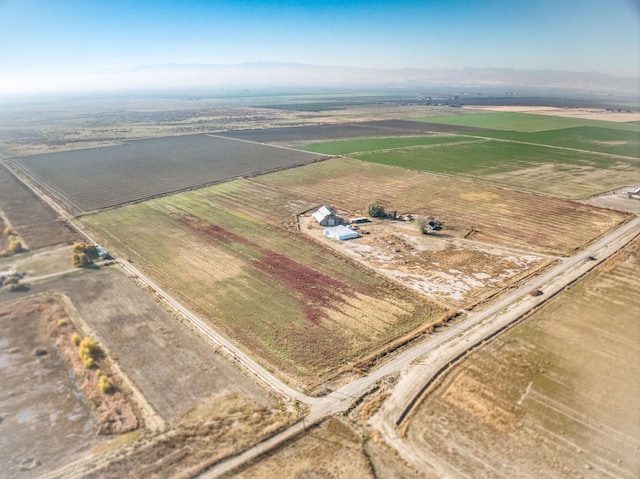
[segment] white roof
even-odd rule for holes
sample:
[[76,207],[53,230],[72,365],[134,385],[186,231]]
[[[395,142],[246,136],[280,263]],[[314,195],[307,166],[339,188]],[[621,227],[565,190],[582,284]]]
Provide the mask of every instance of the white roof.
[[323,205],[323,206],[318,209],[317,211],[312,214],[312,217],[317,220],[316,221],[320,222],[326,217],[331,215],[335,215],[335,212],[328,207]]
[[333,227],[324,229],[323,234],[328,237],[334,238],[340,240],[344,240],[351,239],[359,237],[357,232],[343,225]]

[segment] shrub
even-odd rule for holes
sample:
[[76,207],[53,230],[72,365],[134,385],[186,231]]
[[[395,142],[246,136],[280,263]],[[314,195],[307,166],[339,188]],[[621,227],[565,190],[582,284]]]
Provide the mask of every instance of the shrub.
[[57,321],[57,326],[60,327],[65,326],[67,324],[67,320],[63,318]]
[[99,346],[91,337],[87,336],[80,341],[78,353],[80,358],[83,362],[83,365],[88,369],[92,368],[95,364],[95,360],[101,351]]
[[73,345],[78,346],[80,345],[81,339],[80,335],[77,333],[73,333],[71,337],[71,341]]
[[99,377],[98,384],[100,389],[102,393],[107,393],[111,391],[113,386],[106,375],[100,375]]
[[78,242],[73,245],[72,252],[72,261],[73,265],[79,267],[86,266],[92,264],[94,260],[99,258],[98,250],[96,245],[88,243]]
[[4,228],[3,233],[4,236],[11,236],[15,234],[15,233],[12,227],[8,226]]
[[386,216],[386,213],[384,209],[380,204],[375,201],[374,201],[372,202],[371,202],[366,206],[365,211],[369,216],[373,217],[377,217],[381,218]]

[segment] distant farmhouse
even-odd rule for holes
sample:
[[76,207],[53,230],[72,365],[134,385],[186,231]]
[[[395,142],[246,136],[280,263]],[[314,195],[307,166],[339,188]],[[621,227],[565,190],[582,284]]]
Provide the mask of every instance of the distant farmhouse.
[[311,215],[321,226],[335,226],[340,224],[341,220],[332,209],[326,206],[323,206]]

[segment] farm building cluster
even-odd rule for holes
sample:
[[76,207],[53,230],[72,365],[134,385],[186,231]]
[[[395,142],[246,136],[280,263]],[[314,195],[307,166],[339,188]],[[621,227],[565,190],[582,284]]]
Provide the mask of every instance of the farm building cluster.
[[[318,224],[326,227],[323,232],[324,236],[341,241],[357,238],[360,237],[358,233],[352,229],[350,225],[345,225],[343,220],[337,215],[335,211],[324,205],[312,214],[312,216]],[[350,222],[363,222],[364,218],[358,218]]]

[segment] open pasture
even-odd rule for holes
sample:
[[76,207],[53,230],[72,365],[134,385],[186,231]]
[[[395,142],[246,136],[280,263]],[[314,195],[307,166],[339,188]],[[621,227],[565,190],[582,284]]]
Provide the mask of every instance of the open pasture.
[[431,123],[440,123],[462,127],[471,127],[522,132],[534,132],[587,126],[604,128],[617,129],[628,131],[638,131],[638,126],[632,123],[621,123],[575,118],[561,117],[515,112],[498,112],[486,113],[482,112],[470,114],[450,116],[425,118],[423,121]]
[[239,141],[208,135],[193,135],[132,141],[123,145],[38,155],[11,159],[13,163],[46,187],[72,210],[76,212],[83,212],[106,208],[155,196],[213,183],[240,176],[250,175],[314,161],[322,158],[315,154]]
[[447,235],[469,238],[490,244],[516,248],[531,252],[564,255],[579,249],[629,217],[625,214],[574,203],[564,200],[479,183],[462,179],[425,173],[349,159],[332,159],[326,161],[252,179],[251,183],[270,187],[294,199],[314,204],[329,204],[351,212],[362,211],[369,201],[378,200],[387,211],[396,210],[400,214],[429,215],[444,219]]
[[[300,207],[276,189],[270,198],[265,194],[269,188],[250,188],[251,196],[245,198],[244,185],[253,185],[249,180],[240,180],[203,189],[160,198],[83,218],[107,247],[119,255],[130,259],[161,286],[258,360],[293,383],[311,390],[340,373],[340,368],[361,357],[375,352],[389,342],[439,318],[443,310],[388,281],[358,268],[352,262],[337,256],[308,238],[282,227],[283,220],[291,222],[291,209]],[[249,203],[263,204],[254,214]]]
[[637,399],[640,394],[638,348],[640,337],[640,298],[637,293],[640,288],[640,240],[633,244],[513,329],[469,356],[451,370],[426,398],[410,421],[406,436],[413,449],[439,462],[448,477],[519,477],[544,478],[553,477],[636,478],[640,472],[640,420]]

